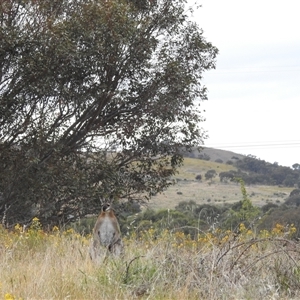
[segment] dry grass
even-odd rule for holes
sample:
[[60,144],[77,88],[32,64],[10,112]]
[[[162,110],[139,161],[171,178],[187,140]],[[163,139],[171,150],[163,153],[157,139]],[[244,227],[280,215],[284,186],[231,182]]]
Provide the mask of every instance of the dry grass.
[[[46,234],[36,226],[25,233],[18,227],[14,233],[0,230],[1,239],[0,246],[1,251],[0,296],[5,299],[146,299],[300,299],[300,244],[290,239],[295,230],[293,226],[285,228],[279,225],[270,232],[254,233],[241,225],[239,235],[219,230],[209,233],[199,233],[198,239],[194,240],[180,232],[173,233],[167,231],[155,232],[151,229],[139,236],[134,235],[125,239],[126,253],[124,259],[108,259],[100,265],[95,265],[89,260],[88,253],[89,239],[70,231],[61,233],[56,231]],[[37,219],[33,224],[38,225]]]
[[[148,205],[155,209],[159,209],[168,208],[173,209],[181,201],[187,201],[192,200],[199,204],[211,204],[213,205],[218,204],[233,203],[241,200],[240,187],[237,183],[223,183],[215,181],[212,185],[208,182],[186,181],[179,181],[177,184],[172,186],[164,192],[153,197]],[[247,186],[247,192],[254,205],[262,206],[269,202],[277,204],[283,203],[293,189],[288,187],[254,185],[252,186]]]
[[[181,201],[187,201],[192,200],[199,204],[209,203],[210,204],[216,204],[233,203],[241,200],[240,188],[239,184],[231,182],[225,183],[220,182],[219,176],[215,177],[212,182],[210,181],[206,181],[204,175],[208,170],[213,169],[218,173],[231,170],[236,170],[236,168],[230,165],[190,158],[185,158],[184,165],[179,169],[179,173],[173,178],[177,179],[177,183],[169,188],[164,192],[153,197],[149,206],[155,209],[173,208]],[[251,186],[247,186],[247,192],[254,205],[261,206],[269,202],[278,203],[278,204],[283,203],[293,189],[289,187],[268,186],[260,185],[253,185]],[[202,181],[198,181],[194,178],[200,173],[202,176]]]
[[[27,299],[197,299],[300,299],[300,244],[290,238],[295,230],[292,226],[285,228],[279,225],[270,232],[254,233],[241,226],[239,235],[219,230],[208,233],[200,233],[197,241],[179,232],[174,233],[166,231],[155,232],[151,229],[140,236],[130,236],[125,239],[126,254],[123,259],[108,259],[98,266],[91,262],[88,255],[89,237],[82,236],[72,231],[60,232],[57,228],[49,233],[42,232],[38,220],[34,220],[31,228],[24,233],[21,227],[16,227],[13,233],[0,228],[0,298],[8,300]],[[195,181],[195,175],[200,174],[204,175],[207,170],[214,169],[218,172],[227,171],[234,168],[228,165],[187,158],[177,177],[179,181],[167,191],[153,198],[152,202],[154,208],[173,208],[181,201],[193,200],[197,203],[221,203],[230,203],[241,200],[240,186],[234,183],[220,183],[217,177],[213,183]],[[292,189],[266,186],[249,186],[246,190],[254,204],[262,205],[269,201],[282,200]]]

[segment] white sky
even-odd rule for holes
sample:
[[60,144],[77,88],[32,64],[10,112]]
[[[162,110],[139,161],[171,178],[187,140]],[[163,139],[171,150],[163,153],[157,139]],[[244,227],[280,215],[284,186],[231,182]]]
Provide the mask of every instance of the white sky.
[[[219,54],[217,58],[217,68],[204,74],[203,82],[208,88],[208,101],[202,103],[206,120],[202,125],[208,132],[209,138],[205,142],[205,146],[228,150],[243,154],[251,154],[272,163],[276,161],[281,165],[290,166],[296,163],[300,163],[300,107],[300,0],[288,0],[284,1],[272,0],[197,0],[197,4],[203,5],[193,14],[196,20],[204,31],[204,37],[219,49]],[[190,5],[196,0],[189,0]]]

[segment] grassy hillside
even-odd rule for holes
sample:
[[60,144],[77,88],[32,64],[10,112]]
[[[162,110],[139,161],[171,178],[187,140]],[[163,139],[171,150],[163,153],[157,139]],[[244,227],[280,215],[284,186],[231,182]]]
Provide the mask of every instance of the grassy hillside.
[[206,147],[204,147],[200,152],[196,149],[193,151],[184,153],[184,156],[192,158],[198,158],[202,156],[209,157],[209,161],[221,160],[225,163],[230,160],[238,159],[242,159],[246,156],[244,155],[235,153],[235,152],[224,150]]
[[[240,186],[236,183],[231,182],[225,183],[219,181],[219,176],[215,177],[212,181],[206,181],[204,175],[208,170],[213,169],[218,173],[231,170],[237,170],[234,166],[221,163],[217,163],[213,161],[207,161],[194,158],[185,158],[183,166],[179,169],[179,173],[174,178],[176,179],[177,183],[164,192],[153,197],[149,202],[149,206],[155,209],[168,208],[173,208],[181,201],[187,201],[192,200],[199,204],[207,203],[214,204],[232,203],[241,200]],[[278,203],[283,203],[284,200],[294,188],[285,187],[258,185],[253,185],[251,186],[246,186],[249,197],[255,205],[261,206],[269,202]],[[198,174],[202,175],[202,180],[200,181],[196,180],[195,178]]]
[[244,155],[229,151],[218,149],[205,147],[201,152],[202,153],[207,154],[210,158],[211,161],[215,161],[217,159],[221,159],[225,163],[230,160],[233,160],[237,158],[240,159],[242,159],[246,156]]

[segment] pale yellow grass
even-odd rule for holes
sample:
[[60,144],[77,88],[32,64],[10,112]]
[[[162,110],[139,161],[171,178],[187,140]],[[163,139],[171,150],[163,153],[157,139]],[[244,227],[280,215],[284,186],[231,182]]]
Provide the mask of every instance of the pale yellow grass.
[[208,170],[212,169],[216,170],[217,173],[224,172],[231,170],[236,170],[236,168],[231,165],[224,164],[211,161],[207,161],[193,158],[184,158],[184,162],[183,166],[179,168],[179,174],[173,177],[183,179],[190,180],[194,180],[196,176],[196,175],[201,174],[204,179],[204,175]]
[[[183,167],[179,168],[178,174],[173,177],[177,182],[175,185],[171,186],[165,191],[154,196],[149,203],[149,207],[156,209],[168,208],[173,209],[179,202],[192,200],[199,204],[220,204],[233,203],[241,200],[240,186],[237,183],[231,182],[226,183],[220,182],[218,174],[213,180],[205,180],[205,174],[208,170],[212,169],[216,170],[217,174],[231,170],[236,170],[236,168],[230,165],[190,158],[185,158]],[[248,195],[253,203],[258,206],[262,206],[269,202],[277,204],[283,203],[290,193],[295,188],[289,187],[285,187],[258,185],[249,185],[251,186],[246,186]],[[198,174],[202,175],[202,180],[200,181],[196,180],[195,178]]]
[[155,299],[300,299],[298,278],[299,270],[299,245],[283,238],[272,240],[260,240],[222,236],[216,239],[209,235],[199,244],[190,240],[182,235],[176,235],[166,232],[160,236],[154,237],[151,231],[141,239],[132,237],[125,241],[127,253],[123,259],[115,259],[109,258],[100,265],[95,265],[89,260],[87,240],[76,235],[35,238],[29,237],[30,243],[25,243],[16,238],[8,247],[1,243],[0,280],[0,291],[2,298],[13,299]]
[[[153,197],[149,203],[149,207],[156,209],[168,208],[173,209],[179,202],[192,200],[199,204],[208,204],[217,205],[229,203],[230,204],[241,200],[240,186],[235,183],[222,183],[214,180],[213,183],[205,181],[200,182],[196,181],[180,181],[170,187],[165,191]],[[293,189],[288,187],[253,185],[251,186],[246,186],[249,197],[253,203],[258,206],[262,206],[269,202],[281,205]]]

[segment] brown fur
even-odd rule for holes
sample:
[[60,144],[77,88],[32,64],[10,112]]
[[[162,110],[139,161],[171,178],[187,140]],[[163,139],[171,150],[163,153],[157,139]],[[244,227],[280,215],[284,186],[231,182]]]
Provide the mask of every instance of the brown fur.
[[104,204],[101,212],[96,221],[93,231],[93,235],[91,244],[90,249],[90,256],[92,260],[96,260],[102,256],[106,256],[107,252],[111,253],[115,256],[121,256],[124,252],[124,246],[121,237],[120,229],[118,221],[110,205],[108,204]]

